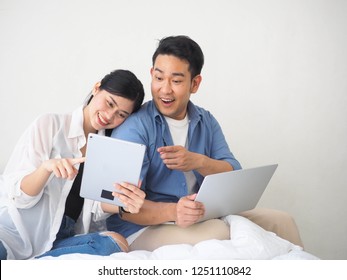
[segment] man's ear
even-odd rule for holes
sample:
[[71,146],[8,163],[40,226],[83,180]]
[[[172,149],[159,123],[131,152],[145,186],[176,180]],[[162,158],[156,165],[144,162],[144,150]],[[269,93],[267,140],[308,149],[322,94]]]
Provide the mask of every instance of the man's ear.
[[192,79],[191,92],[192,93],[196,93],[198,91],[200,84],[202,80],[202,76],[200,74],[196,76]]

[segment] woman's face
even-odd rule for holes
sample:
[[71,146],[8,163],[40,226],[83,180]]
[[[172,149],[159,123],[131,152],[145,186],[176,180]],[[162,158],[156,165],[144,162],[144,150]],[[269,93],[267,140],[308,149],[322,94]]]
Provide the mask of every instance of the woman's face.
[[93,90],[93,97],[89,104],[85,107],[85,122],[89,122],[90,126],[97,131],[104,129],[112,129],[122,124],[125,120],[133,111],[134,101],[112,94],[106,91],[99,88],[98,83]]

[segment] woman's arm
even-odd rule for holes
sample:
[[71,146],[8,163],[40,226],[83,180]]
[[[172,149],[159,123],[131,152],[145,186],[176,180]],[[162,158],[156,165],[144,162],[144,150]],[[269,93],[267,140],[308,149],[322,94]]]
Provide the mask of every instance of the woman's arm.
[[29,174],[24,177],[21,182],[21,190],[28,195],[32,196],[36,196],[41,192],[45,185],[52,172],[53,172],[56,177],[61,178],[73,180],[79,171],[73,165],[81,163],[85,161],[84,157],[81,158],[67,159],[51,159],[43,162],[36,170]]

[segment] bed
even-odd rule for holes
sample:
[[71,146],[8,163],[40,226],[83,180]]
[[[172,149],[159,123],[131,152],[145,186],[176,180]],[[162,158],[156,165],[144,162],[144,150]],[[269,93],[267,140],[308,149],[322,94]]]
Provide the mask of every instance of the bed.
[[158,248],[152,252],[139,250],[126,253],[116,253],[106,257],[82,254],[75,254],[65,255],[58,257],[45,257],[39,260],[55,259],[102,260],[108,259],[129,260],[204,260],[228,260],[232,259],[237,260],[317,260],[317,257],[305,251],[300,247],[293,244],[275,235],[274,233],[266,231],[247,219],[236,215],[230,215],[223,218],[230,227],[231,235],[230,240],[209,240],[201,242],[193,246],[187,244],[169,245]]

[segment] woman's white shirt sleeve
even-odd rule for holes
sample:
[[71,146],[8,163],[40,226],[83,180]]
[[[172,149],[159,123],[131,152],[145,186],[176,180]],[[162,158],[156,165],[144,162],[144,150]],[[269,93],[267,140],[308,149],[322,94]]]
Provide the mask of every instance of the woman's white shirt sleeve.
[[42,253],[50,249],[60,227],[65,208],[66,199],[71,188],[73,181],[55,177],[51,175],[42,191],[37,196],[29,196],[20,189],[21,180],[40,166],[43,161],[53,158],[75,158],[83,156],[80,150],[86,143],[83,127],[83,105],[71,114],[46,114],[39,117],[28,127],[19,140],[10,158],[2,176],[2,182],[0,191],[2,204],[0,208],[1,228],[2,224],[13,225],[9,227],[3,227],[4,232],[0,236],[6,244],[12,244],[9,252],[10,258],[22,259],[29,258]]
[[53,123],[53,115],[45,115],[36,119],[34,123],[29,126],[19,140],[9,160],[4,172],[5,184],[6,184],[9,197],[14,203],[17,208],[29,208],[35,205],[39,201],[42,196],[43,190],[37,196],[30,196],[24,193],[20,188],[21,182],[24,177],[37,169],[43,161],[48,160],[51,154],[54,134],[52,129]]

